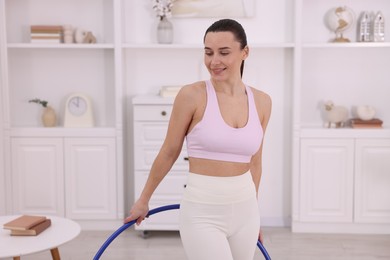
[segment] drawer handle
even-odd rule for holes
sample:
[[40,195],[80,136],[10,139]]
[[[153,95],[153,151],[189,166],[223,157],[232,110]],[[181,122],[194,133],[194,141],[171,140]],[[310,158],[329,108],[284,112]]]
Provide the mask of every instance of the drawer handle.
[[167,114],[167,112],[166,111],[162,111],[161,114],[162,116],[166,116]]
[[184,159],[183,157],[184,161],[189,161],[189,157],[184,157]]

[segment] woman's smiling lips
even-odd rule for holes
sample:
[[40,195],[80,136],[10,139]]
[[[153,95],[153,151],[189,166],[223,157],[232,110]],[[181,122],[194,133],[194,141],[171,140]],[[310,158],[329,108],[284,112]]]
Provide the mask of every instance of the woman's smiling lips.
[[223,72],[226,68],[215,68],[211,69],[214,74],[219,74]]

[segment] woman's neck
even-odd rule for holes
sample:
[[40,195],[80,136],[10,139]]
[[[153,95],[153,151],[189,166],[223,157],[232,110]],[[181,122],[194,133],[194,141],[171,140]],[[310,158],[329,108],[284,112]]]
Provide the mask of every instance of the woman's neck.
[[212,83],[217,93],[218,92],[222,92],[226,94],[226,95],[233,96],[240,95],[245,92],[245,86],[240,77],[235,79],[233,80],[234,79],[223,81],[216,81],[212,79],[211,80]]

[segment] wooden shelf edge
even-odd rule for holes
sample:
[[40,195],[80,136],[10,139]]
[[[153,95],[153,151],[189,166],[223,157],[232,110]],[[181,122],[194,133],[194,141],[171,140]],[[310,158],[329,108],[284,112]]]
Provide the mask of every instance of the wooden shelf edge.
[[[203,49],[203,44],[164,44],[144,43],[124,43],[123,45],[122,43],[122,48],[127,49]],[[261,48],[292,48],[296,45],[295,44],[291,42],[287,43],[255,43],[249,44],[249,47],[254,49]]]
[[302,138],[390,138],[390,128],[386,127],[376,129],[370,128],[363,129],[361,128],[357,129],[351,128],[328,128],[312,127],[302,128],[298,131],[300,132],[299,136]]
[[352,42],[348,43],[305,43],[301,46],[304,48],[390,48],[390,42]]
[[61,44],[50,44],[30,43],[10,43],[6,46],[9,48],[22,49],[114,49],[114,44]]

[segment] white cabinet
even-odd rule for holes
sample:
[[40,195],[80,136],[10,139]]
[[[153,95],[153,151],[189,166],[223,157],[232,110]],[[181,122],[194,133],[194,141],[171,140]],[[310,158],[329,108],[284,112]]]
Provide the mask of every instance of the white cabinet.
[[383,140],[379,139],[370,140],[370,139],[356,140],[356,149],[355,156],[356,160],[355,167],[355,200],[355,221],[361,223],[385,223],[390,224],[390,139]]
[[304,138],[301,140],[300,173],[299,214],[292,223],[294,231],[315,232],[342,232],[365,233],[390,233],[390,139],[350,138]]
[[64,140],[65,162],[65,183],[66,191],[65,196],[66,212],[66,216],[73,219],[115,219],[117,210],[116,189],[116,169],[115,140],[111,138],[67,138]]
[[353,200],[353,163],[354,147],[353,140],[342,140],[338,139],[332,140],[303,139],[301,143],[301,182],[300,195],[301,221],[316,222],[352,222]]
[[45,138],[41,139],[35,138],[12,138],[12,198],[13,204],[12,214],[43,214],[65,216],[64,197],[65,186],[64,183],[64,166],[63,159],[64,155],[63,146],[63,141],[59,138]]
[[12,188],[13,214],[41,214],[65,216],[74,219],[115,219],[117,210],[116,187],[115,142],[114,138],[12,138]]
[[[150,168],[162,145],[165,137],[172,108],[172,99],[161,98],[154,96],[141,96],[133,98],[133,110],[134,152],[134,196],[136,200],[140,195],[148,177]],[[183,147],[182,151],[171,170],[157,188],[150,201],[149,205],[150,209],[171,204],[179,204],[185,187],[188,169],[188,159],[185,147]],[[178,211],[166,211],[146,220],[139,226],[135,227],[139,230],[178,230]]]

